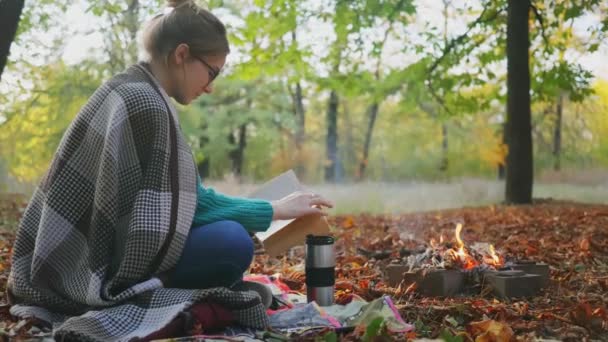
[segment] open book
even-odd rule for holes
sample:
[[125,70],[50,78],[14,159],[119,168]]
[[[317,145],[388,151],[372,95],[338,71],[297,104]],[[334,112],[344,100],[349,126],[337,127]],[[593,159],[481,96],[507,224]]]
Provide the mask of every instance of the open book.
[[[267,253],[271,256],[276,256],[286,251],[291,247],[305,244],[307,234],[320,235],[329,235],[329,226],[325,218],[320,215],[308,215],[297,219],[287,220],[278,220],[272,221],[268,230],[264,232],[258,232],[256,235],[263,245]],[[248,196],[250,198],[264,199],[269,201],[278,200],[296,191],[306,190],[300,183],[292,169],[267,182]]]

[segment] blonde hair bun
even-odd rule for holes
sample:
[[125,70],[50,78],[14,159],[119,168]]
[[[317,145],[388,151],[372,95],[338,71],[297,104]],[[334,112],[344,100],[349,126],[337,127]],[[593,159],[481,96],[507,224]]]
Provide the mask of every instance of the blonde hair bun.
[[179,44],[188,44],[192,56],[207,56],[228,54],[230,50],[225,26],[217,17],[207,10],[197,6],[194,0],[166,0],[169,11],[155,17],[148,23],[141,35],[144,59],[148,61],[157,60],[166,62],[169,55]]

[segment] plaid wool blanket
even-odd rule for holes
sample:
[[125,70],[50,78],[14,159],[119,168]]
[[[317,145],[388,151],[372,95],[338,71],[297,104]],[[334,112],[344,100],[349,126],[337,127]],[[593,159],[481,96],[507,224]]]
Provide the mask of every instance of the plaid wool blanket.
[[195,210],[198,180],[192,153],[180,129],[175,109],[166,94],[141,62],[109,80],[98,89],[78,114],[64,135],[49,169],[36,190],[21,220],[13,250],[12,267],[7,286],[11,314],[23,318],[32,316],[52,324],[55,338],[101,341],[120,341],[135,340],[163,328],[175,317],[198,301],[213,301],[231,310],[239,323],[259,329],[267,326],[268,320],[258,295],[252,292],[234,292],[224,288],[201,290],[165,288],[158,276],[175,265],[181,253],[190,228]]

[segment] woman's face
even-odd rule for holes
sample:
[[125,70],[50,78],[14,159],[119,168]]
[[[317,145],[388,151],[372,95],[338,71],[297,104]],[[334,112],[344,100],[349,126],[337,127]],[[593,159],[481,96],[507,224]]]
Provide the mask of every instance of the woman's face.
[[173,87],[172,95],[178,103],[185,105],[190,103],[204,93],[212,93],[212,82],[219,74],[226,61],[226,55],[202,56],[196,56],[191,54],[188,45],[184,44],[180,44],[173,53],[173,63],[170,63],[170,70]]

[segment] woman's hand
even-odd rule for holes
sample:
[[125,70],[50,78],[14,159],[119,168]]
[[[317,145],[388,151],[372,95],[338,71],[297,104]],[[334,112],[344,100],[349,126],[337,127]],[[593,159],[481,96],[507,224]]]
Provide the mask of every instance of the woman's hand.
[[309,192],[297,191],[276,201],[272,201],[271,204],[273,208],[273,220],[283,220],[292,219],[307,215],[313,214],[328,215],[321,209],[324,207],[331,208],[333,207],[333,203],[319,195]]

